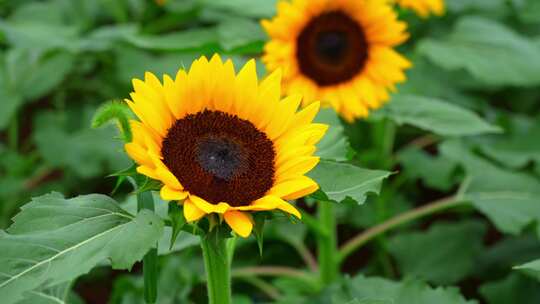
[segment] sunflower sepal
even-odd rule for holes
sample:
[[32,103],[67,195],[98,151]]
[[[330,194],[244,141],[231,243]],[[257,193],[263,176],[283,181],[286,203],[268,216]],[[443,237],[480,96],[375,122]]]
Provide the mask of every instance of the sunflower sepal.
[[232,230],[224,221],[222,215],[214,214],[210,214],[192,224],[193,226],[197,227],[200,237],[205,237],[205,236],[213,234],[217,232],[221,238],[227,239],[233,237]]
[[168,216],[171,222],[172,233],[171,235],[169,251],[170,249],[171,251],[180,232],[186,226],[187,222],[183,214],[183,212],[179,202],[171,201],[168,206]]
[[257,242],[258,247],[259,251],[260,257],[262,257],[263,251],[264,229],[264,226],[267,219],[272,217],[271,212],[258,212],[253,215],[254,226],[253,227],[253,233]]

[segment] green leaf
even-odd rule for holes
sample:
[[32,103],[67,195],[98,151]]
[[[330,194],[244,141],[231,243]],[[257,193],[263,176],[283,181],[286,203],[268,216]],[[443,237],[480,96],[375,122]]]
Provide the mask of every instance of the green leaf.
[[156,55],[147,51],[126,46],[124,47],[117,46],[115,50],[116,79],[120,82],[128,86],[132,85],[130,81],[134,78],[144,79],[144,73],[147,71],[151,71],[160,78],[162,74],[164,74],[175,76],[179,68],[189,68],[192,61],[200,56],[199,54],[185,53],[168,53]]
[[511,117],[509,122],[508,129],[502,137],[502,135],[485,137],[475,139],[474,143],[476,147],[489,157],[511,168],[519,168],[524,167],[530,162],[540,163],[540,141],[530,140],[532,138],[536,138],[540,137],[540,119],[529,119],[525,117]]
[[[468,276],[475,268],[475,259],[482,249],[482,241],[487,227],[478,221],[463,221],[448,223],[436,223],[426,232],[399,233],[389,241],[389,250],[396,259],[403,275],[418,278],[442,285],[453,284]],[[417,256],[422,251],[422,257]]]
[[250,19],[244,18],[234,17],[232,18],[228,18],[220,23],[217,28],[217,33],[219,37],[219,41],[224,50],[228,51],[245,46],[252,43],[263,42],[266,37],[260,25],[256,22]]
[[528,275],[534,278],[539,281],[540,281],[540,259],[538,259],[518,266],[515,266],[514,269],[519,270]]
[[67,299],[72,283],[71,281],[68,281],[49,288],[33,290],[26,293],[23,300],[17,302],[17,304],[61,304],[68,303]]
[[135,218],[120,208],[115,201],[106,196],[94,194],[67,199],[55,193],[35,198],[28,204],[22,207],[21,212],[14,218],[14,222],[8,232],[0,232],[0,247],[4,249],[0,259],[0,272],[4,274],[0,279],[0,296],[6,304],[14,303],[21,298],[24,292],[41,288],[47,288],[74,278],[86,273],[103,260],[110,259],[114,269],[129,269],[137,261],[141,260],[143,256],[159,239],[163,231],[163,221],[153,213],[146,210],[138,214]]
[[502,9],[506,9],[505,5],[507,1],[503,0],[477,0],[473,1],[467,0],[453,0],[445,2],[447,6],[449,11],[457,13],[461,13],[464,11],[472,10],[485,11],[498,11]]
[[499,230],[512,234],[518,234],[529,224],[534,223],[540,237],[540,206],[539,201],[540,181],[527,174],[502,169],[472,153],[460,141],[446,141],[439,148],[443,155],[461,164],[469,177],[470,183],[463,198],[472,202],[473,206],[492,220]]
[[389,103],[379,111],[374,113],[374,118],[387,117],[399,124],[409,124],[434,133],[446,136],[459,136],[474,135],[499,132],[500,128],[492,125],[483,120],[476,114],[468,110],[435,98],[412,95],[395,95]]
[[11,68],[11,76],[18,90],[23,93],[23,97],[28,100],[32,100],[40,98],[47,94],[59,85],[73,68],[75,63],[75,57],[71,54],[67,52],[50,52],[37,55],[27,51],[21,51],[13,60]]
[[321,109],[314,121],[318,123],[323,123],[329,125],[329,128],[323,138],[317,145],[316,155],[324,159],[339,161],[343,161],[348,160],[346,156],[349,149],[349,145],[347,137],[345,135],[343,126],[342,126],[339,118],[335,111],[328,109]]
[[534,86],[540,84],[540,62],[536,59],[540,57],[540,49],[530,40],[516,33],[504,25],[492,20],[476,16],[467,16],[460,19],[452,33],[446,37],[437,40],[429,38],[421,41],[418,47],[419,52],[427,56],[430,60],[444,68],[452,70],[465,69],[474,76],[487,84],[494,85]]
[[479,257],[475,272],[477,276],[488,278],[491,278],[493,273],[502,273],[506,272],[514,266],[528,262],[540,256],[540,243],[534,234],[527,234],[527,235],[517,237],[509,236],[499,241],[485,250]]
[[516,1],[511,1],[517,11],[518,16],[521,21],[525,23],[540,24],[540,2],[533,0],[526,0],[520,1],[514,0]]
[[360,301],[364,300],[389,302],[397,304],[401,303],[428,304],[475,304],[477,301],[468,301],[460,294],[458,289],[453,287],[441,287],[433,288],[424,283],[419,281],[409,280],[402,282],[397,282],[375,277],[369,278],[359,275],[354,278],[347,281],[340,292],[334,292],[332,299],[335,304],[348,302],[355,299]]
[[413,179],[421,179],[424,183],[426,185],[435,189],[438,189],[446,191],[450,190],[455,183],[453,176],[454,171],[457,167],[457,163],[442,156],[433,156],[415,147],[411,147],[401,151],[398,155],[398,159],[405,170],[402,173]]
[[121,133],[123,136],[124,142],[132,142],[132,136],[131,129],[129,123],[129,119],[132,118],[132,114],[128,106],[124,102],[118,101],[108,101],[100,106],[97,110],[92,120],[92,128],[98,128],[111,121],[116,120],[118,123]]
[[267,17],[271,17],[275,15],[276,0],[204,0],[205,8],[210,8],[231,13],[248,17],[261,18]]
[[0,21],[0,32],[4,33],[10,45],[24,49],[38,49],[42,50],[61,49],[75,51],[78,49],[78,30],[76,27],[36,21],[30,20],[23,20],[25,21],[14,22]]
[[194,29],[184,30],[184,31],[158,35],[148,35],[142,34],[127,36],[127,41],[137,47],[150,50],[169,51],[178,51],[199,50],[210,47],[219,41],[219,36],[215,28],[196,28]]
[[486,299],[488,304],[506,304],[510,303],[531,304],[540,303],[540,285],[539,283],[525,277],[525,276],[513,273],[501,280],[487,283],[480,287],[480,294]]
[[388,177],[391,173],[386,171],[365,169],[349,164],[326,160],[321,160],[317,167],[311,171],[308,175],[318,183],[322,191],[325,193],[326,199],[338,202],[340,202],[347,198],[355,199],[360,205],[365,201],[368,193],[373,193],[378,194],[382,184],[382,180]]
[[[127,167],[129,163],[125,154],[118,151],[122,151],[122,146],[120,142],[114,139],[116,131],[112,128],[71,130],[67,116],[63,116],[59,113],[46,112],[42,112],[34,124],[37,126],[33,134],[33,138],[39,152],[43,158],[45,163],[52,167],[66,168],[70,170],[80,177],[92,177],[101,173],[104,168],[108,168],[112,170],[116,170]],[[89,121],[85,121],[85,125],[89,126]]]

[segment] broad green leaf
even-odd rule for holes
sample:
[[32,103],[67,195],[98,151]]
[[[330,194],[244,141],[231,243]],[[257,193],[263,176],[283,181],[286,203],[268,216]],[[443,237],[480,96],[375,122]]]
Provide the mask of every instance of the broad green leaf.
[[474,10],[479,11],[497,11],[502,9],[506,9],[505,4],[506,0],[477,0],[473,1],[467,0],[450,0],[445,2],[450,12],[460,13],[464,11]]
[[464,168],[467,175],[470,179],[470,183],[464,195],[464,199],[471,201],[473,206],[493,221],[497,228],[506,233],[519,234],[528,224],[535,223],[540,237],[540,205],[539,201],[540,189],[540,181],[532,176],[522,173],[502,169],[472,153],[460,141],[449,141],[440,146],[440,151],[447,157],[461,164]]
[[507,271],[516,265],[522,264],[540,257],[540,243],[534,234],[526,234],[528,235],[515,237],[513,236],[508,236],[488,248],[479,256],[475,271],[477,277],[486,278],[490,278],[492,273],[502,273]]
[[430,97],[436,98],[440,100],[449,101],[454,105],[461,106],[470,110],[480,110],[485,101],[481,97],[470,94],[469,90],[474,89],[478,89],[482,84],[464,70],[449,71],[431,63],[429,60],[413,52],[410,59],[414,67],[407,72],[407,81],[398,85],[398,89],[399,95],[412,95]]
[[540,119],[530,119],[523,117],[512,117],[508,123],[509,125],[504,135],[497,135],[486,137],[477,138],[474,142],[475,146],[488,156],[505,165],[512,168],[519,168],[524,167],[530,162],[540,163],[540,141],[530,139],[540,137]]
[[42,97],[51,91],[61,83],[73,68],[75,59],[74,55],[67,52],[51,52],[41,53],[31,52],[27,50],[13,49],[13,52],[8,53],[8,69],[10,78],[16,88],[26,100],[33,100]]
[[[127,156],[122,152],[122,146],[120,142],[114,138],[116,135],[116,130],[110,126],[106,128],[96,129],[91,129],[85,128],[81,130],[68,131],[69,127],[68,118],[55,113],[44,112],[37,120],[35,124],[37,128],[33,135],[38,150],[47,164],[54,167],[65,168],[72,170],[77,176],[84,177],[90,177],[98,175],[106,168],[113,170],[118,170],[127,167],[128,163]],[[89,126],[89,121],[85,121],[85,126]]]
[[[0,84],[0,99],[2,103],[0,110],[0,130],[5,129],[13,118],[18,109],[23,103],[23,98],[17,92],[13,91],[9,88],[5,88],[5,83],[1,83]],[[0,82],[2,82],[3,79],[0,75]]]
[[225,51],[230,51],[236,48],[242,47],[252,43],[263,42],[266,38],[266,37],[260,25],[256,22],[250,19],[235,17],[222,21],[217,28],[217,32],[220,44]]
[[321,160],[317,167],[311,171],[308,175],[318,183],[321,189],[325,194],[325,199],[340,202],[347,198],[351,198],[360,204],[364,202],[368,193],[373,193],[378,194],[380,190],[383,180],[388,177],[391,173],[386,171],[365,169],[349,164],[326,160]]
[[348,303],[349,304],[395,304],[394,301],[390,300],[386,300],[368,299],[364,299],[362,300],[354,300]]
[[511,1],[514,6],[517,10],[518,17],[522,22],[536,24],[540,24],[540,2],[535,0],[515,0]]
[[22,297],[23,293],[38,288],[48,288],[86,273],[97,264],[109,258],[114,269],[129,269],[137,261],[141,260],[143,256],[159,239],[163,231],[163,221],[153,213],[145,210],[134,217],[120,208],[115,201],[106,196],[94,194],[67,199],[58,194],[54,193],[35,198],[22,208],[21,212],[14,218],[14,222],[8,232],[0,232],[0,247],[2,251],[0,258],[0,271],[3,275],[0,279],[0,296],[5,304],[14,303]]
[[402,151],[398,155],[398,159],[403,167],[404,170],[402,174],[406,174],[409,178],[422,180],[424,184],[435,189],[447,191],[455,184],[455,180],[452,175],[457,167],[457,163],[442,156],[433,156],[417,148],[410,147]]
[[375,277],[370,278],[359,275],[348,281],[343,288],[346,292],[339,292],[334,294],[332,304],[345,303],[355,299],[359,301],[368,299],[372,301],[376,300],[389,302],[397,304],[403,303],[420,304],[475,304],[475,301],[468,301],[460,294],[458,289],[454,287],[441,287],[433,288],[419,281],[410,280],[402,282],[397,282]]
[[[192,255],[180,254],[170,255],[161,259],[158,280],[158,297],[156,303],[172,304],[173,303],[190,303],[189,297],[193,285],[199,282],[199,274],[204,273],[202,257],[196,257]],[[143,278],[139,275],[122,275],[115,280],[109,304],[146,304],[143,295]]]
[[514,273],[501,280],[487,283],[481,286],[479,290],[481,295],[487,300],[487,304],[506,304],[510,303],[531,304],[540,303],[540,284],[519,274]]
[[116,67],[116,79],[120,82],[126,85],[130,85],[133,78],[144,79],[144,73],[147,71],[152,71],[157,77],[161,78],[164,73],[174,77],[180,68],[189,69],[191,62],[199,56],[198,54],[188,53],[168,53],[159,55],[155,55],[149,52],[131,47],[119,47],[115,49]]
[[349,148],[349,144],[344,132],[344,129],[336,112],[329,109],[321,109],[314,121],[318,123],[323,123],[328,125],[329,127],[325,135],[317,145],[316,155],[324,159],[339,161],[344,161],[348,158],[346,156]]
[[540,259],[538,259],[533,261],[514,267],[514,269],[521,271],[526,274],[540,281]]
[[276,0],[204,0],[205,7],[214,9],[222,11],[226,11],[231,13],[248,17],[262,18],[267,17],[271,17],[275,15]]
[[394,121],[398,124],[407,124],[445,136],[459,136],[474,135],[500,132],[499,128],[488,123],[482,119],[476,114],[468,110],[435,98],[412,95],[395,95],[389,103],[375,114],[375,118],[381,117],[386,117]]
[[478,79],[483,81],[487,84],[496,85],[533,86],[540,84],[540,61],[536,59],[540,57],[540,49],[530,40],[518,34],[504,25],[482,17],[474,16],[460,18],[452,34],[439,39],[426,38],[418,46],[418,50],[432,61],[444,68],[453,70],[465,69]]
[[[414,232],[397,234],[389,242],[389,250],[396,259],[403,275],[418,278],[443,285],[456,283],[468,275],[474,270],[476,257],[482,249],[482,240],[487,228],[482,223],[473,221],[464,221],[448,223],[435,223],[427,232]],[[417,255],[422,252],[421,258]]]
[[48,23],[36,22],[32,20],[23,20],[25,21],[15,22],[0,21],[0,32],[4,33],[8,42],[12,45],[19,48],[30,49],[38,49],[42,50],[59,49],[75,51],[78,49],[78,28],[63,25]]
[[49,288],[33,290],[28,292],[24,294],[24,299],[16,303],[18,304],[67,304],[72,302],[68,302],[68,297],[72,283],[71,281],[68,281]]
[[195,29],[191,29],[172,33],[157,35],[153,35],[139,34],[130,36],[126,36],[127,41],[137,47],[144,49],[164,51],[177,51],[200,50],[210,47],[219,41],[219,37],[215,28],[199,28]]

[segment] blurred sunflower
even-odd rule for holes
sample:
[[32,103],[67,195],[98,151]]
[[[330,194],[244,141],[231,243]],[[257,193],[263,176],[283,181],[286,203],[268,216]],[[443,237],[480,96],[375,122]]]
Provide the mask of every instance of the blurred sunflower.
[[439,16],[443,15],[445,11],[445,5],[444,0],[395,0],[397,4],[404,8],[408,9],[412,9],[418,15],[423,18],[425,18],[432,14]]
[[133,141],[125,146],[127,153],[138,163],[137,172],[164,183],[159,194],[166,200],[183,200],[183,212],[187,221],[192,222],[212,213],[222,214],[225,221],[239,236],[246,237],[250,235],[254,223],[249,212],[279,209],[300,218],[300,214],[287,200],[299,198],[318,190],[318,185],[304,174],[312,169],[320,159],[314,156],[315,145],[322,137],[327,129],[327,125],[311,123],[319,108],[319,104],[315,103],[297,113],[301,98],[298,94],[280,100],[281,75],[278,70],[259,83],[253,60],[249,61],[236,76],[231,60],[223,63],[217,54],[209,61],[204,56],[194,62],[188,73],[180,68],[174,80],[165,74],[163,84],[152,73],[146,73],[144,81],[133,79],[134,91],[126,101],[140,121],[132,120]]
[[277,15],[271,20],[263,20],[262,24],[271,39],[265,46],[264,62],[269,70],[283,68],[285,90],[289,93],[301,93],[304,97],[304,102],[308,103],[316,99],[334,107],[346,120],[351,121],[359,117],[366,117],[370,109],[379,108],[389,97],[389,92],[397,83],[406,80],[404,69],[411,66],[410,62],[392,48],[407,40],[406,24],[398,20],[395,12],[387,1],[379,0],[295,0],[291,1],[280,1],[277,6]]

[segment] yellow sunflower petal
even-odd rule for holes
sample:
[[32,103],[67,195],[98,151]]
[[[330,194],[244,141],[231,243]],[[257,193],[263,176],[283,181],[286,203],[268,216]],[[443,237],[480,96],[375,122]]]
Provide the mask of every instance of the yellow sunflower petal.
[[281,166],[277,168],[275,176],[276,176],[276,182],[279,183],[279,182],[299,176],[301,176],[308,172],[315,167],[318,163],[320,158],[315,156],[304,156],[302,157],[298,157],[289,161]]
[[185,199],[186,198],[188,194],[186,192],[179,190],[173,189],[166,185],[165,185],[161,188],[160,192],[160,195],[163,200],[171,201],[176,200],[176,201]]
[[301,215],[299,211],[293,206],[289,203],[282,199],[276,196],[268,195],[254,202],[250,205],[251,209],[244,209],[247,210],[255,210],[264,211],[278,209],[293,215],[300,219],[301,219]]
[[236,211],[232,210],[232,211],[225,212],[223,216],[226,222],[231,228],[234,232],[241,236],[241,237],[246,238],[250,235],[253,227],[253,222],[249,215],[245,213],[240,211]]
[[218,213],[222,214],[226,212],[230,207],[229,204],[225,203],[226,202],[221,202],[217,204],[212,204],[201,198],[195,195],[189,195],[189,198],[195,205],[196,206],[203,211],[208,214],[211,213]]
[[191,222],[196,221],[205,216],[206,214],[205,212],[200,209],[193,203],[192,203],[190,199],[186,199],[183,203],[183,213],[185,218],[187,222]]
[[276,184],[275,186],[270,189],[269,194],[279,197],[286,200],[295,199],[299,198],[312,193],[316,191],[319,187],[317,183],[310,178],[305,176],[302,176]]
[[144,165],[140,165],[142,166],[138,166],[136,169],[137,172],[144,175],[157,180],[159,179],[159,177],[155,171],[155,168]]
[[126,152],[137,164],[142,165],[150,166],[152,165],[152,161],[148,155],[145,149],[144,149],[139,145],[135,143],[131,142],[133,143],[128,143],[124,145]]

